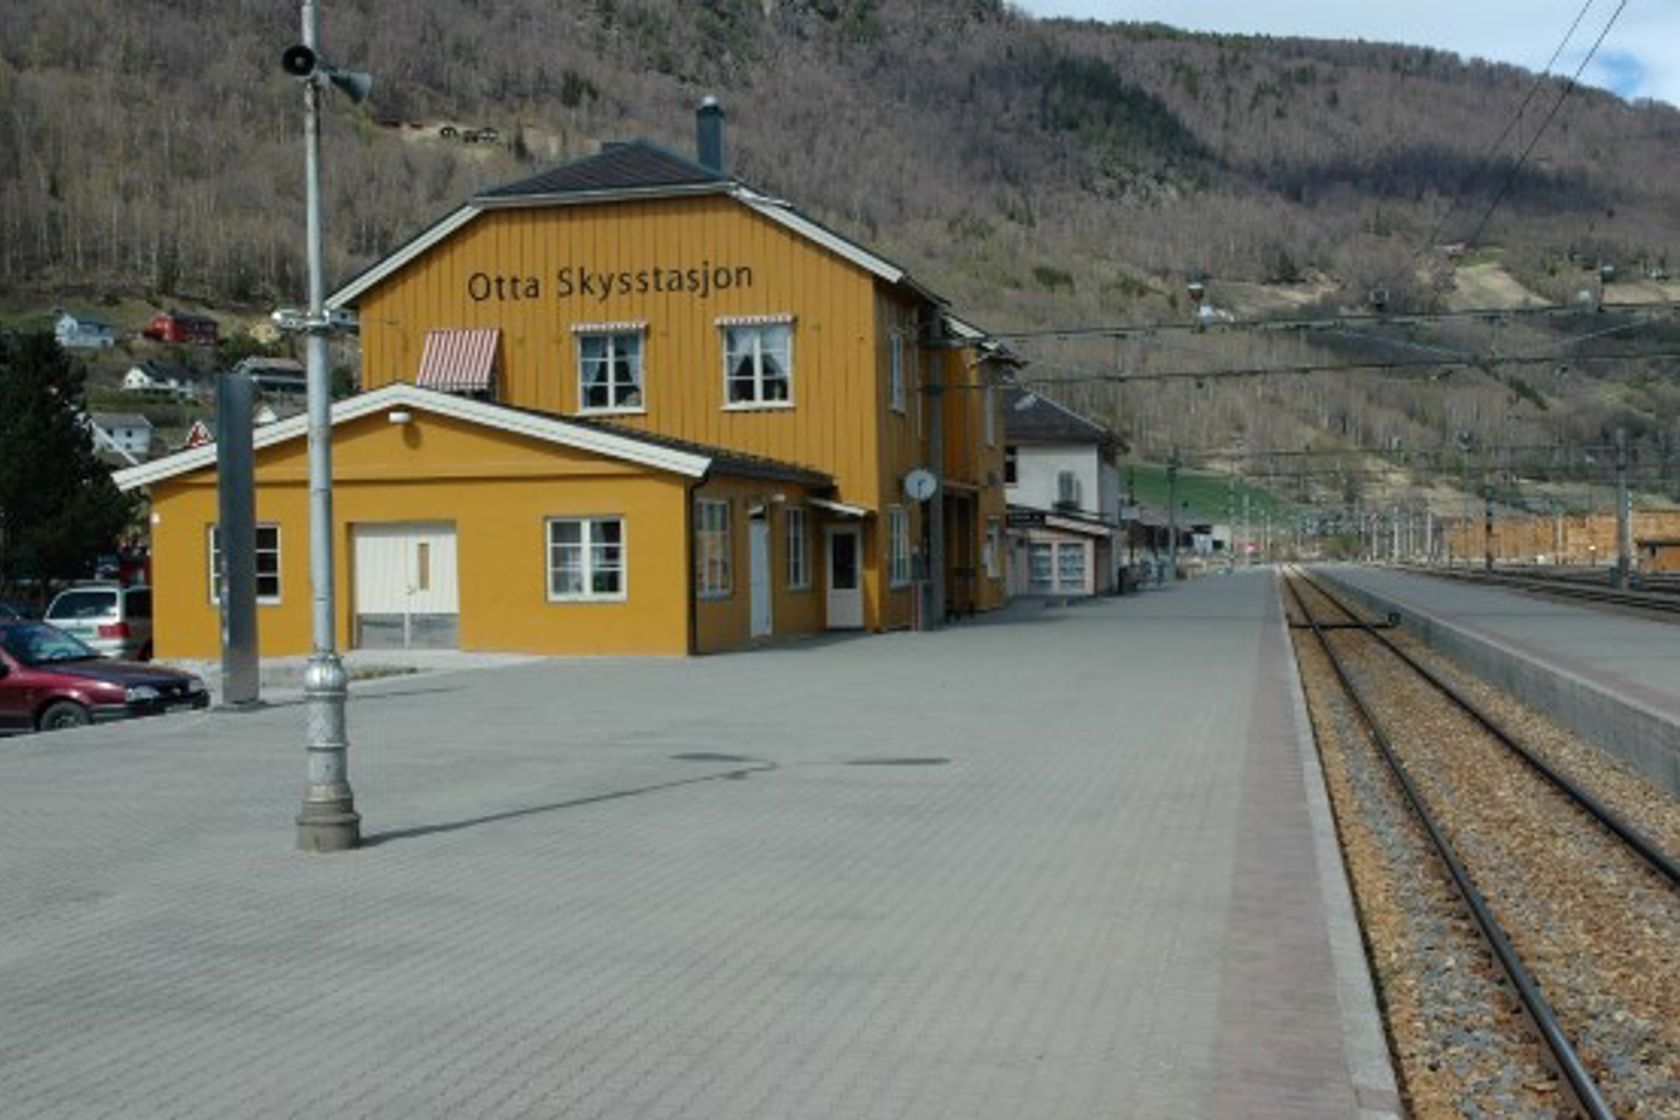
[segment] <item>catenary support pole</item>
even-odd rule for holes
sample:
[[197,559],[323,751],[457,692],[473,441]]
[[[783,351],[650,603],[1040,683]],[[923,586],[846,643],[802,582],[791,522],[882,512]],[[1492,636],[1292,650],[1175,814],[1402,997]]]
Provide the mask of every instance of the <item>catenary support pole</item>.
[[1629,586],[1632,567],[1632,534],[1631,497],[1629,485],[1629,458],[1626,428],[1617,428],[1615,432],[1616,516],[1616,545],[1615,582],[1617,587],[1626,590]]
[[259,703],[258,627],[256,577],[253,419],[252,415],[254,388],[250,374],[232,371],[217,378],[216,470],[218,497],[217,552],[221,562],[215,573],[219,594],[222,648],[221,704],[234,708],[248,707]]
[[[305,674],[307,785],[297,824],[297,845],[300,850],[323,852],[351,849],[360,845],[360,823],[348,777],[347,676],[336,649],[331,446],[331,392],[324,307],[326,290],[320,168],[320,106],[323,82],[314,77],[303,83],[305,106],[307,253],[309,298],[306,358],[309,554],[312,607],[312,651]],[[314,0],[304,0],[302,7],[302,45],[318,52],[317,15]]]
[[1173,447],[1170,452],[1167,467],[1168,529],[1168,579],[1176,581],[1177,577],[1178,541],[1177,501],[1176,491],[1177,475],[1179,461],[1177,448]]
[[[945,620],[947,587],[945,523],[944,426],[944,365],[946,349],[930,347],[925,353],[927,375],[925,388],[928,408],[928,468],[938,482],[934,494],[925,504],[926,516],[931,518],[929,525],[929,602],[924,624],[929,629],[941,629]],[[930,332],[937,333],[937,316]]]

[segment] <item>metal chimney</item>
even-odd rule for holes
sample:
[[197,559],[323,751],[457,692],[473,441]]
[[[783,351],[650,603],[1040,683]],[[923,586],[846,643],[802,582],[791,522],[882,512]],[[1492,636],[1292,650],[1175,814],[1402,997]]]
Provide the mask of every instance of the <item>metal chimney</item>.
[[720,176],[724,174],[723,160],[723,141],[724,111],[715,97],[708,95],[703,100],[697,112],[696,126],[698,163]]

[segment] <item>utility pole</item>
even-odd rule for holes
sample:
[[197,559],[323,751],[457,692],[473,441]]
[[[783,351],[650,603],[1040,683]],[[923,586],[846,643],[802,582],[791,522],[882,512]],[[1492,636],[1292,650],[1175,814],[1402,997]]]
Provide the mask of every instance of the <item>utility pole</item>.
[[335,71],[319,54],[317,13],[314,0],[302,0],[302,47],[288,50],[283,60],[286,70],[303,79],[305,110],[307,252],[309,304],[304,326],[307,335],[306,358],[309,559],[312,605],[312,650],[305,673],[307,784],[297,824],[297,845],[300,850],[322,852],[352,849],[360,845],[360,823],[348,777],[346,707],[348,678],[336,649],[336,619],[333,542],[330,372],[328,366],[328,321],[325,311],[326,286],[320,168],[320,102],[324,86],[330,82],[360,101],[372,83],[366,76]]
[[1492,573],[1494,566],[1494,521],[1495,517],[1494,496],[1494,488],[1484,477],[1484,570]]
[[1178,450],[1175,445],[1170,451],[1167,467],[1168,519],[1169,545],[1168,554],[1170,578],[1176,582],[1177,574],[1178,541],[1176,483],[1179,464]]
[[1237,531],[1236,526],[1235,495],[1236,480],[1235,467],[1233,473],[1228,480],[1227,487],[1227,531],[1228,537],[1226,555],[1226,565],[1228,571],[1233,569],[1235,565]]
[[1624,590],[1629,587],[1632,564],[1632,523],[1631,496],[1629,486],[1629,458],[1626,429],[1618,427],[1615,433],[1616,515],[1616,542],[1615,583],[1617,587]]
[[1245,564],[1253,563],[1248,550],[1251,534],[1250,501],[1250,490],[1245,486],[1242,495],[1242,532]]

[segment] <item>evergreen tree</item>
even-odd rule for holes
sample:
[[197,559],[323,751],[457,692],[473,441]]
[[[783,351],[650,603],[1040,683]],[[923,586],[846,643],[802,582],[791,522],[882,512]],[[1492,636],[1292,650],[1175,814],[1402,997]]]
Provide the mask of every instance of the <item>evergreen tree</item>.
[[0,335],[0,592],[12,593],[19,581],[67,579],[90,576],[100,552],[110,551],[131,520],[136,503],[116,489],[108,469],[95,457],[83,412],[85,371],[62,351],[51,334]]

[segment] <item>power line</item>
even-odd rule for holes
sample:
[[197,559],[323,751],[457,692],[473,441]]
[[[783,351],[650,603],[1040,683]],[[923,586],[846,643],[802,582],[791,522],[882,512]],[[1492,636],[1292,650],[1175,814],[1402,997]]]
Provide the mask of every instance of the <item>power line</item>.
[[1578,84],[1581,76],[1627,5],[1628,0],[1621,0],[1581,62],[1572,78],[1568,81],[1551,109],[1509,173],[1469,238],[1467,243],[1474,243],[1478,240],[1497,207],[1504,198],[1538,142]]
[[[1461,368],[1490,368],[1507,365],[1555,364],[1561,360],[1556,354],[1523,354],[1519,355],[1480,355],[1457,359],[1450,358],[1326,363],[1309,363],[1208,369],[1099,374],[1080,372],[1048,377],[1022,375],[1018,381],[1020,387],[1105,383],[1122,384],[1136,382],[1190,379],[1201,380],[1278,375],[1300,375],[1362,371],[1389,372],[1424,369],[1441,371],[1441,376]],[[1680,350],[1662,350],[1598,355],[1571,355],[1567,361],[1581,364],[1614,361],[1680,359]]]
[[[1596,0],[1587,0],[1541,71],[1536,76],[1522,100],[1497,138],[1484,153],[1469,182],[1472,187],[1478,182],[1491,164],[1494,156],[1520,122],[1528,106],[1543,86],[1553,67]],[[1432,247],[1449,219],[1458,209],[1460,198],[1455,196],[1428,236],[1424,248]]]
[[1520,319],[1626,313],[1672,313],[1680,310],[1680,301],[1602,303],[1590,309],[1573,304],[1520,308],[1486,308],[1444,312],[1343,314],[1333,316],[1261,318],[1187,323],[1179,321],[1138,324],[1083,325],[984,332],[984,339],[994,341],[1066,340],[1142,337],[1158,334],[1197,333],[1238,330],[1279,331],[1337,330],[1369,325],[1426,326],[1465,321],[1499,322]]

